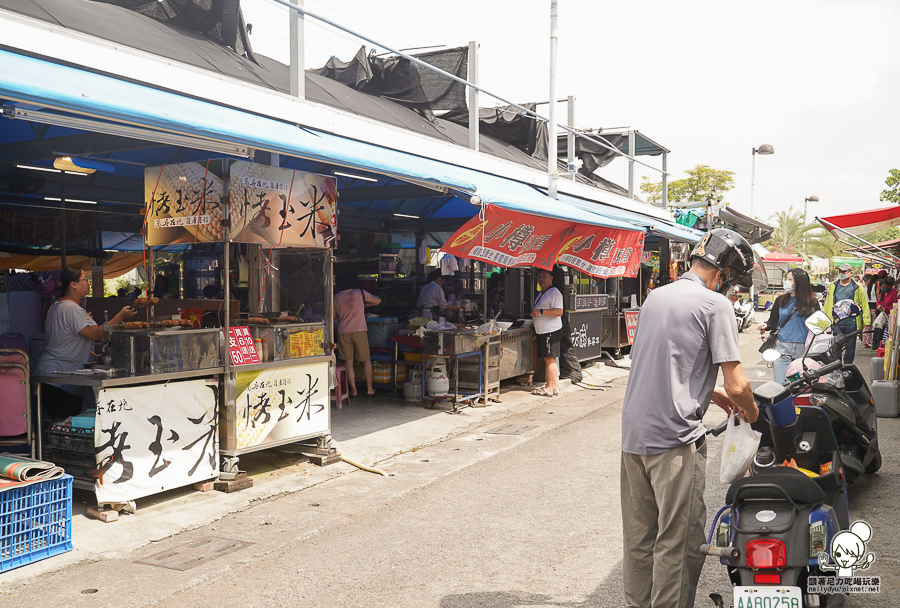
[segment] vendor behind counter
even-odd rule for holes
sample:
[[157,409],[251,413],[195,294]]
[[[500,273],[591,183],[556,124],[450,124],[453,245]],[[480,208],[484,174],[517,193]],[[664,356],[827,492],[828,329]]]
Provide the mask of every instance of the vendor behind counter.
[[417,306],[421,316],[430,319],[435,319],[443,315],[443,311],[448,310],[458,310],[458,305],[448,303],[444,294],[443,285],[445,279],[440,269],[437,269],[428,274],[429,282],[422,288],[417,302]]
[[[80,304],[90,289],[89,280],[82,269],[64,268],[61,274],[61,297],[49,307],[45,324],[45,331],[47,335],[47,346],[35,368],[35,375],[51,375],[57,372],[65,372],[83,369],[85,363],[90,361],[94,343],[105,339],[103,324],[98,324]],[[89,389],[60,382],[46,385],[44,396],[45,411],[52,419],[61,419],[80,413]],[[136,310],[127,304],[107,322],[113,324],[120,323],[136,314]]]

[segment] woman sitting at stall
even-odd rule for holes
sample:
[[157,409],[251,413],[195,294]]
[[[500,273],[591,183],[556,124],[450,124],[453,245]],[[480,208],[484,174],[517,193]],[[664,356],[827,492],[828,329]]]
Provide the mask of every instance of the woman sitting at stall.
[[[49,307],[45,324],[45,332],[47,336],[47,347],[34,369],[36,375],[52,375],[56,372],[80,370],[89,361],[94,342],[104,340],[104,325],[98,325],[81,305],[81,301],[88,294],[90,287],[89,280],[82,269],[64,268],[61,274],[61,297]],[[42,396],[43,410],[52,419],[63,419],[81,412],[84,399],[90,392],[89,388],[59,383],[44,385]],[[110,320],[109,324],[117,324],[135,315],[137,310],[127,305]]]
[[805,348],[808,330],[804,323],[808,317],[820,308],[810,283],[808,274],[803,269],[793,268],[784,282],[783,287],[786,293],[778,297],[775,301],[768,321],[759,325],[761,332],[778,329],[775,349],[781,354],[780,358],[774,361],[774,380],[780,384],[784,384],[787,368],[793,360],[802,357]]
[[458,310],[458,305],[447,303],[443,289],[444,278],[440,269],[436,269],[428,274],[429,282],[422,288],[417,302],[417,306],[420,310],[420,315],[429,319],[434,319],[442,314],[444,309]]
[[373,370],[370,356],[365,315],[365,307],[381,304],[381,299],[359,288],[359,278],[354,272],[346,272],[338,278],[340,292],[333,296],[334,314],[338,321],[337,334],[337,357],[343,362],[347,375],[350,396],[356,396],[357,392],[354,370],[354,360],[362,363],[368,396],[374,395],[373,380]]

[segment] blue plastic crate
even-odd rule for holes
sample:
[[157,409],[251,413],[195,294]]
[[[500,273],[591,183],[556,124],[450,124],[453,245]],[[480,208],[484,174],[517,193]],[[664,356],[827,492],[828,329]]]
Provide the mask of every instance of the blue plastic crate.
[[72,550],[72,476],[65,475],[60,478],[26,486],[13,488],[0,493],[0,573]]

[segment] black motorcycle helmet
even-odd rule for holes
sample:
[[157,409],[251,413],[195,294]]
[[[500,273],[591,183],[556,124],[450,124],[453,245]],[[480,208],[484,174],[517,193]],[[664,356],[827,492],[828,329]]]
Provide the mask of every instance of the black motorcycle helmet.
[[723,228],[718,228],[710,231],[700,240],[691,253],[691,259],[700,258],[726,272],[727,279],[721,286],[719,291],[724,293],[736,283],[749,288],[752,284],[752,270],[754,266],[754,255],[749,243],[735,231]]

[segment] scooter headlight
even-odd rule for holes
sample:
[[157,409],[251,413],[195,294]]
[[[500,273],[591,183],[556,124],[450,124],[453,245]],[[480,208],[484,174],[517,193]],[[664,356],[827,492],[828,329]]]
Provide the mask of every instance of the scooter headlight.
[[826,396],[820,394],[812,393],[808,397],[810,404],[814,406],[823,406],[826,400]]
[[809,548],[809,555],[810,559],[814,559],[826,551],[827,541],[827,528],[824,521],[817,521],[810,525],[809,530],[809,537],[810,541]]

